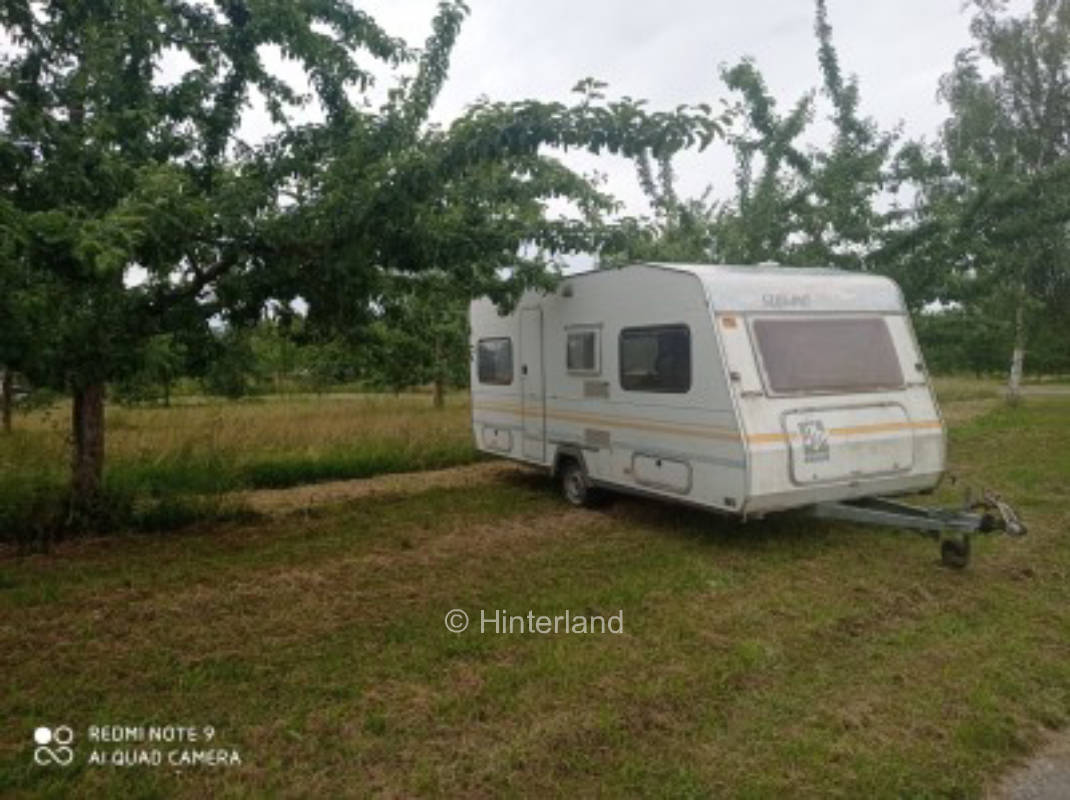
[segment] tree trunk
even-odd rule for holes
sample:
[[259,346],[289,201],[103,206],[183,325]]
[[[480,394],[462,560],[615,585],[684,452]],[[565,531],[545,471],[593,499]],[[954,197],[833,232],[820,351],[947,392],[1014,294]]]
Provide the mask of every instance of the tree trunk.
[[1025,302],[1023,297],[1019,301],[1015,317],[1015,338],[1008,387],[1008,401],[1013,404],[1019,403],[1021,395],[1021,383],[1023,372],[1026,340],[1025,319]]
[[2,417],[3,433],[10,434],[12,430],[13,383],[13,374],[10,369],[5,368],[0,389],[0,406],[2,406]]
[[105,387],[103,383],[91,383],[75,389],[72,408],[72,424],[74,447],[72,462],[72,509],[75,513],[92,511],[99,497],[102,485],[105,435],[104,406]]
[[435,409],[443,409],[445,406],[445,379],[444,375],[445,371],[442,363],[441,344],[440,339],[436,333],[434,345],[434,366],[433,401]]

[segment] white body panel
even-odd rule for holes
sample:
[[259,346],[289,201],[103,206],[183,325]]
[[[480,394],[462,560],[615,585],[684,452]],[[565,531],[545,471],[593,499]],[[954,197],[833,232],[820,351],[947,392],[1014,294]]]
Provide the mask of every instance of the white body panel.
[[[945,467],[945,433],[898,288],[887,278],[829,270],[687,265],[641,265],[568,277],[554,294],[525,293],[515,313],[502,317],[488,300],[475,301],[471,306],[473,429],[479,450],[553,468],[560,453],[582,456],[589,478],[597,485],[658,495],[735,514],[751,514],[800,507],[822,501],[929,490],[937,484]],[[764,362],[754,325],[765,320],[884,320],[903,379],[897,388],[847,392],[817,391],[778,392]],[[623,389],[620,359],[622,329],[659,327],[690,331],[690,381],[686,391],[668,392]],[[513,373],[499,376],[500,383],[480,382],[477,355],[480,340],[509,338]],[[569,333],[594,332],[594,355],[587,351],[582,370],[568,370],[566,351]]]

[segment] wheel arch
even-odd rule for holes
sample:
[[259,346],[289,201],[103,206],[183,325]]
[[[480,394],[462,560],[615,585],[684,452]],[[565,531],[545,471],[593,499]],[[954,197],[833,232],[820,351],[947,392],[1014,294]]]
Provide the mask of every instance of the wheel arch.
[[559,445],[556,450],[552,466],[552,474],[554,478],[559,477],[563,468],[564,464],[571,460],[577,462],[582,470],[585,476],[589,476],[585,458],[581,448],[569,445]]

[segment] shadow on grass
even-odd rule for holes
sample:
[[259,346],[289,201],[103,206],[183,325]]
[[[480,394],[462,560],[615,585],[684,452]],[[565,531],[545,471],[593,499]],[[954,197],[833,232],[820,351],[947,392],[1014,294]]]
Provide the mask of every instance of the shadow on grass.
[[253,522],[261,516],[248,507],[218,498],[174,495],[161,497],[139,497],[107,487],[92,506],[74,513],[66,489],[48,485],[22,497],[15,504],[5,506],[0,513],[0,545],[11,545],[15,557],[48,551],[61,540],[123,532],[151,534],[168,534],[204,524],[216,524],[224,522]]
[[[595,511],[626,525],[642,528],[656,535],[698,540],[706,544],[740,549],[761,550],[792,544],[806,548],[828,540],[833,533],[844,526],[808,517],[798,512],[783,512],[745,522],[736,516],[655,497],[605,490]],[[530,470],[507,473],[499,480],[516,490],[543,495],[561,495],[560,484],[543,471]]]

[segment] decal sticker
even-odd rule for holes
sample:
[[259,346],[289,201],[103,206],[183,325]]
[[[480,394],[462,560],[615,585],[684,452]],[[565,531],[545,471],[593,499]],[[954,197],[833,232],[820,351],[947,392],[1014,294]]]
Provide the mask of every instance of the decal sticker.
[[809,420],[799,422],[799,431],[803,444],[804,459],[806,463],[827,462],[830,457],[828,434],[822,421],[818,420]]

